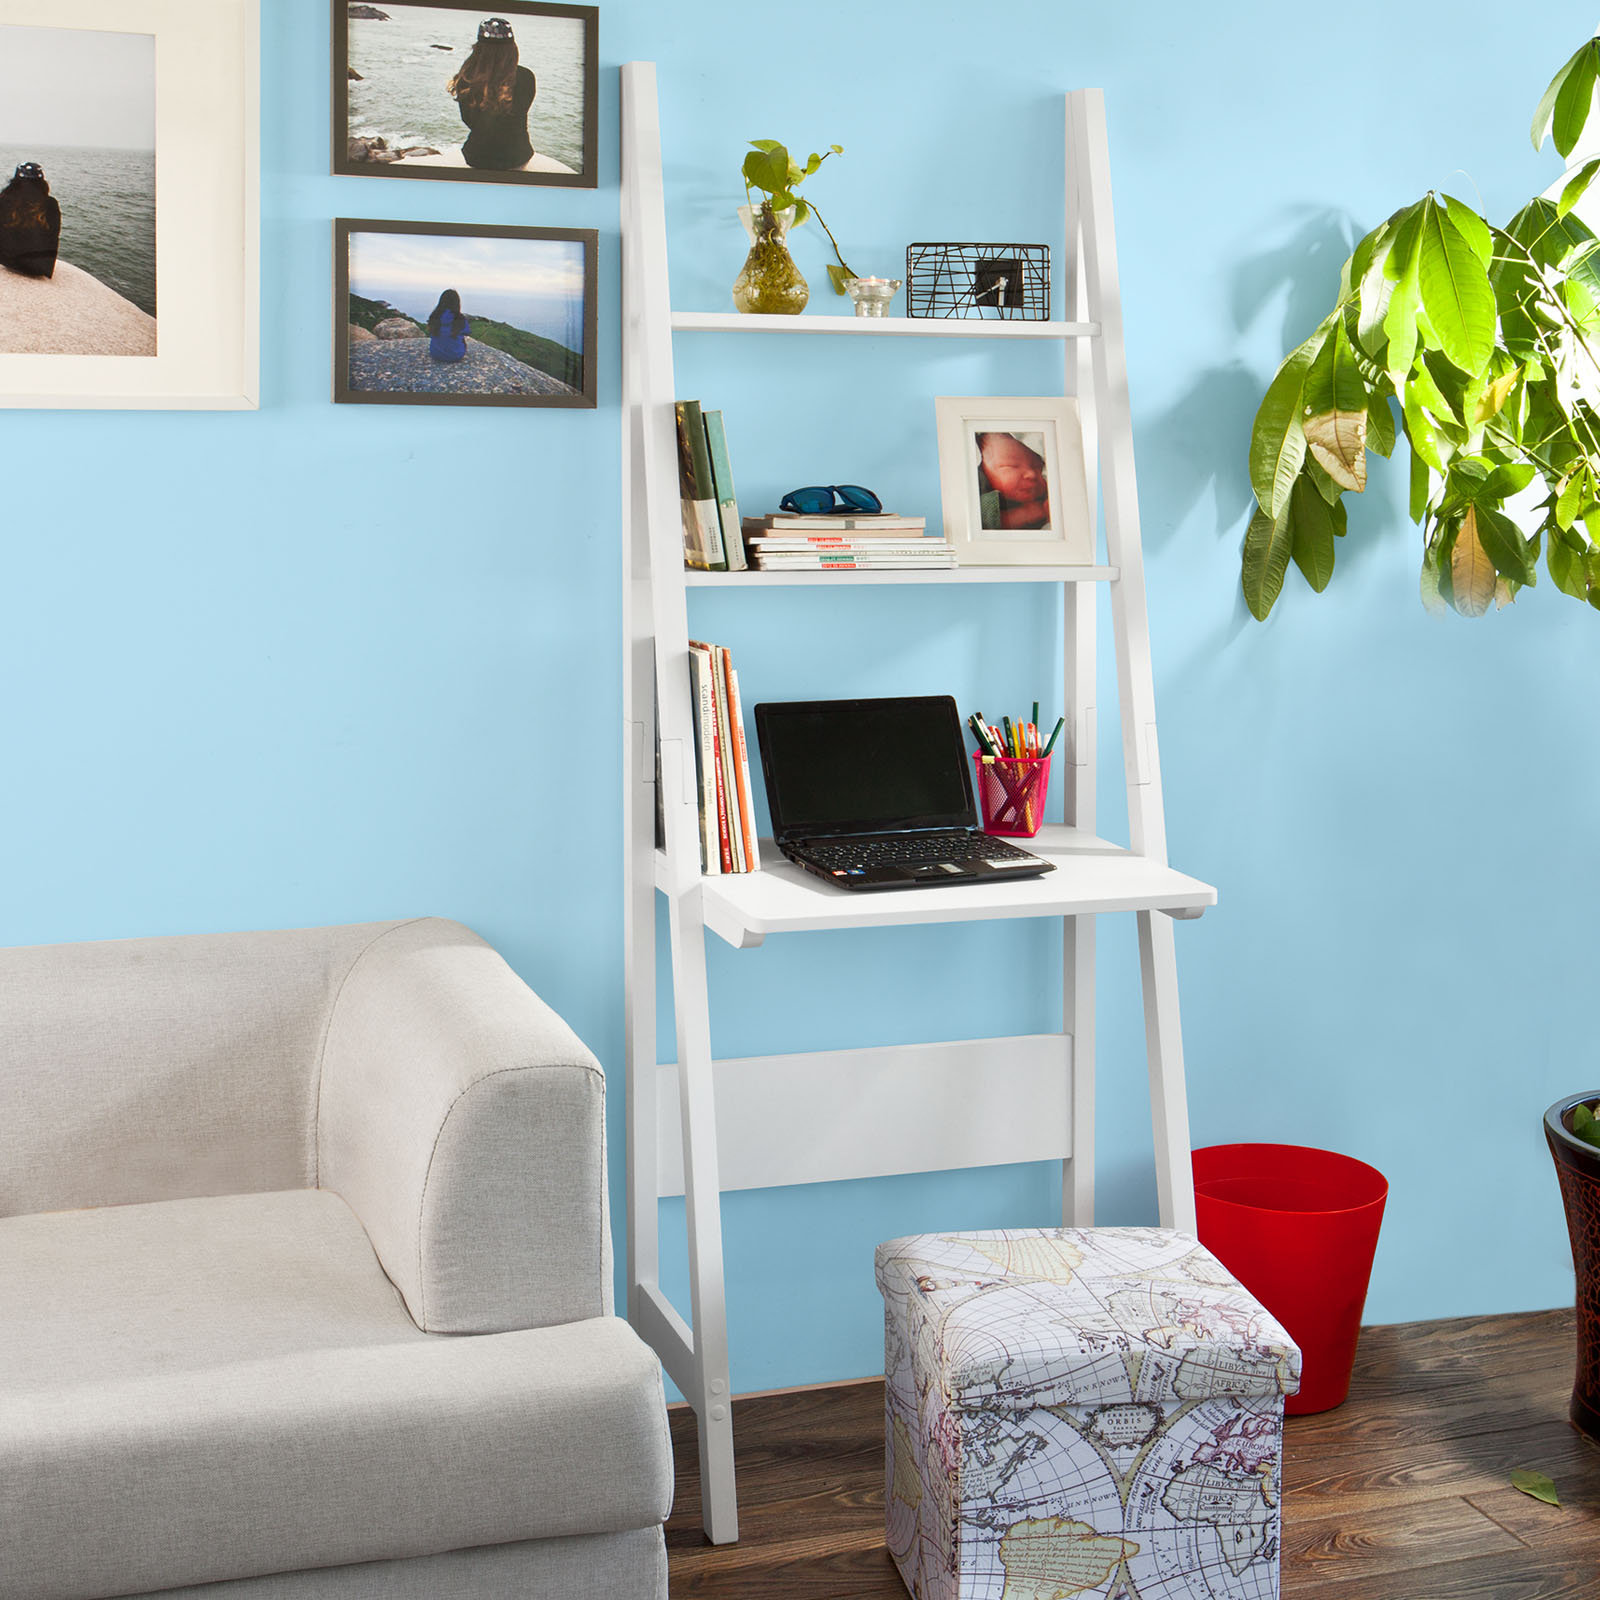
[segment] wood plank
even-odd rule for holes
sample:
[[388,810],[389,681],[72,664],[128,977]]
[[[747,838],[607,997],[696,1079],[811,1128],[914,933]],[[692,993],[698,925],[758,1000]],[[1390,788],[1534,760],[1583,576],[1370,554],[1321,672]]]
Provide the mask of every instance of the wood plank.
[[1519,1539],[1460,1496],[1447,1496],[1423,1502],[1354,1514],[1339,1514],[1309,1519],[1293,1516],[1286,1496],[1282,1538],[1282,1568],[1288,1590],[1290,1575],[1354,1582],[1411,1571],[1421,1567],[1525,1548]]
[[[1571,1312],[1559,1311],[1364,1330],[1350,1400],[1334,1412],[1290,1419],[1286,1430],[1283,1593],[1286,1600],[1596,1600],[1600,1595],[1600,1449],[1565,1422],[1573,1353]],[[701,1531],[693,1413],[676,1407],[670,1419],[680,1479],[668,1536],[672,1595],[708,1600],[904,1600],[904,1589],[883,1546],[882,1384],[874,1382],[739,1399],[733,1410],[740,1471],[740,1543],[710,1547]],[[1515,1466],[1544,1471],[1556,1480],[1565,1504],[1552,1509],[1517,1493],[1508,1482]]]

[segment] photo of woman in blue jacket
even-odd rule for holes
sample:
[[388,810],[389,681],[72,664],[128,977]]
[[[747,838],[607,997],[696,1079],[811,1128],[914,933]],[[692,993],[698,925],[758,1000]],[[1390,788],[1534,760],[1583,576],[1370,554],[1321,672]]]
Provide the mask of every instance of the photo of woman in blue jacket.
[[471,329],[470,321],[463,315],[459,293],[452,288],[444,291],[428,319],[427,327],[430,338],[430,355],[434,360],[442,362],[459,362],[467,355],[466,341]]

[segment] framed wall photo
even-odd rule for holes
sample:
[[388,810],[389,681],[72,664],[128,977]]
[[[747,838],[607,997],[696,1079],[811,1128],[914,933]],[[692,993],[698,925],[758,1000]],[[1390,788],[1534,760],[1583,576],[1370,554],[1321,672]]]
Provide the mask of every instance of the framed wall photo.
[[596,406],[597,231],[339,219],[335,224],[334,399],[340,403],[591,408]]
[[499,0],[492,10],[478,0],[380,0],[372,4],[333,0],[333,169],[334,174],[597,188],[598,8],[590,6]]
[[936,407],[944,534],[955,548],[960,565],[1092,565],[1095,560],[1094,525],[1088,498],[1081,421],[1075,399],[1050,397],[938,397]]
[[259,26],[257,0],[0,0],[0,404],[7,407],[246,409],[258,404]]

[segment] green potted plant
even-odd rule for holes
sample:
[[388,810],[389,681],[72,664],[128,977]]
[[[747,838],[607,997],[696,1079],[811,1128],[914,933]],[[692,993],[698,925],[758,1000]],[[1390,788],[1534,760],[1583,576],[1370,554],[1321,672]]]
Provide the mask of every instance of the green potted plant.
[[831,144],[825,153],[811,153],[803,165],[792,159],[785,146],[775,140],[753,140],[741,166],[747,203],[739,212],[751,240],[751,249],[732,290],[737,310],[748,313],[799,314],[809,300],[809,288],[787,248],[787,232],[814,215],[832,245],[836,261],[826,268],[836,293],[844,295],[846,283],[855,276],[844,262],[835,237],[814,205],[797,191],[831,155],[843,154],[842,147]]
[[[1400,431],[1410,444],[1410,513],[1423,532],[1421,587],[1425,606],[1478,618],[1537,582],[1540,556],[1555,588],[1600,610],[1600,241],[1573,211],[1600,168],[1591,160],[1570,177],[1557,199],[1535,198],[1501,227],[1455,197],[1434,192],[1399,210],[1361,241],[1343,268],[1337,303],[1315,330],[1280,366],[1255,419],[1248,464],[1257,504],[1243,547],[1242,580],[1247,605],[1262,620],[1278,599],[1291,559],[1317,593],[1328,586],[1345,523],[1344,493],[1366,488],[1368,451],[1389,457]],[[1550,135],[1564,158],[1576,147],[1589,117],[1600,68],[1600,37],[1586,42],[1556,75],[1541,100],[1531,130],[1536,151]]]
[[[1369,450],[1387,458],[1402,432],[1410,446],[1410,513],[1423,532],[1421,592],[1428,608],[1478,618],[1537,582],[1540,557],[1555,588],[1600,610],[1600,239],[1573,211],[1600,170],[1600,158],[1583,163],[1554,198],[1536,197],[1501,228],[1455,197],[1431,192],[1362,238],[1342,270],[1337,304],[1278,370],[1254,420],[1248,465],[1257,503],[1242,549],[1242,583],[1249,610],[1263,621],[1279,597],[1291,559],[1317,593],[1327,587],[1345,524],[1344,493],[1365,490]],[[1600,1437],[1600,1091],[1565,1097],[1546,1111],[1543,1125],[1560,1183],[1576,1273],[1578,1368],[1569,1415],[1580,1432]],[[1599,36],[1582,45],[1550,82],[1535,113],[1531,137],[1537,151],[1548,135],[1564,158],[1579,146],[1600,82]]]

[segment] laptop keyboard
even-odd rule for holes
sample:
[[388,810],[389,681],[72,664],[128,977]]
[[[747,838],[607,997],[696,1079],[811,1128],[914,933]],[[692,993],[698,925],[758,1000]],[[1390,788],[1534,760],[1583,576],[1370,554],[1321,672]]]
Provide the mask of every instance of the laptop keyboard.
[[817,840],[798,847],[798,853],[825,869],[862,869],[876,867],[979,860],[1032,859],[1031,853],[989,836],[962,832],[859,839]]

